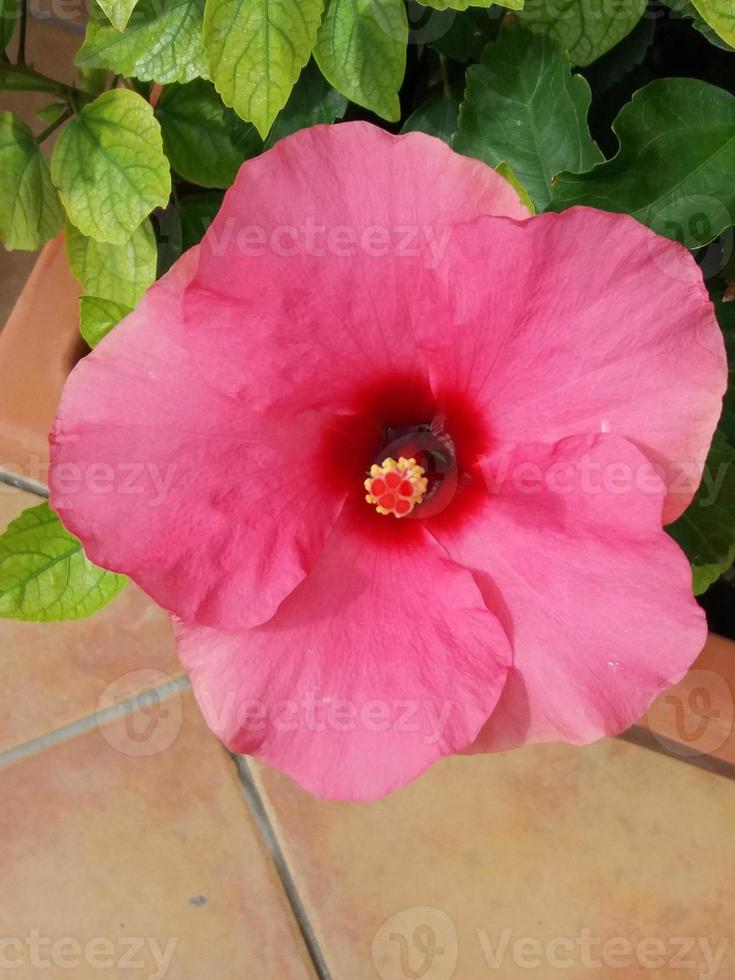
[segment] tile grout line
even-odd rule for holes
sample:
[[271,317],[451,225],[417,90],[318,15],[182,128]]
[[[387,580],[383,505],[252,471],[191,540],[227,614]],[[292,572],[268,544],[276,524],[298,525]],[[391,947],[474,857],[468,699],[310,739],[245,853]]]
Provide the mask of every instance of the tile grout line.
[[189,689],[190,685],[187,676],[182,676],[168,681],[156,687],[144,690],[109,707],[105,708],[6,750],[0,752],[0,769],[25,759],[50,747],[63,743],[134,712],[149,703],[152,696],[164,701]]
[[[235,764],[239,783],[244,799],[271,856],[306,948],[319,980],[332,980],[312,926],[308,919],[286,860],[266,811],[263,801],[244,758],[228,753]],[[188,677],[182,676],[136,694],[113,705],[0,752],[0,771],[49,748],[64,743],[132,713],[146,705],[153,696],[162,702],[191,688]]]
[[48,487],[40,482],[11,472],[0,467],[0,482],[2,483],[44,498],[48,498],[49,494]]
[[243,795],[258,828],[271,856],[296,922],[319,980],[331,980],[331,975],[314,930],[308,917],[286,858],[266,809],[262,796],[256,784],[246,758],[232,753],[228,753],[235,765]]

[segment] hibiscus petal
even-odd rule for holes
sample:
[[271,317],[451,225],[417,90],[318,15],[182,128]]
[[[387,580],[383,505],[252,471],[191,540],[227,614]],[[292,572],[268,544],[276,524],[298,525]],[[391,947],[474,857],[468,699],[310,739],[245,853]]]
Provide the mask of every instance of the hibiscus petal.
[[347,492],[362,480],[359,459],[355,471],[328,465],[342,438],[353,445],[364,425],[348,418],[333,420],[310,413],[280,423],[245,410],[239,402],[220,393],[203,379],[196,358],[180,344],[180,297],[197,259],[190,253],[147,293],[138,308],[74,369],[64,391],[51,439],[51,501],[67,527],[81,539],[90,558],[104,567],[125,572],[162,605],[182,616],[224,628],[243,628],[265,621],[307,572],[340,511]]
[[685,509],[695,492],[720,410],[726,383],[726,361],[722,337],[696,263],[682,246],[654,234],[628,216],[575,207],[561,214],[545,214],[520,223],[488,217],[455,229],[438,268],[424,271],[414,319],[419,345],[429,363],[432,388],[465,392],[496,442],[553,441],[580,432],[608,432],[629,438],[657,463],[670,490],[664,514],[667,524]]
[[332,798],[365,799],[378,797],[407,782],[438,758],[469,745],[497,703],[511,658],[507,639],[495,616],[487,610],[470,573],[453,563],[418,522],[379,544],[373,535],[366,542],[356,510],[360,503],[348,504],[314,569],[267,624],[242,633],[227,633],[178,622],[176,631],[181,656],[208,724],[232,751],[253,754],[286,772],[311,792]]
[[253,409],[278,408],[288,413],[313,407],[351,405],[357,389],[381,374],[404,372],[410,381],[426,377],[413,338],[411,313],[419,270],[424,263],[436,261],[448,242],[452,224],[484,214],[501,214],[523,219],[528,214],[511,185],[485,164],[453,153],[442,141],[415,132],[397,137],[364,122],[305,128],[244,165],[202,243],[199,268],[186,296],[185,311],[192,345],[201,352],[204,370],[216,386],[239,395]]
[[641,717],[660,690],[678,681],[700,651],[706,638],[705,617],[691,595],[691,571],[683,554],[661,526],[661,509],[665,488],[648,460],[628,441],[614,436],[570,437],[551,447],[532,443],[495,456],[484,469],[487,486],[477,490],[474,510],[465,513],[463,522],[451,521],[451,510],[426,525],[455,560],[472,571],[487,601],[505,627],[514,650],[514,662],[499,704],[475,744],[474,751],[488,751],[556,739],[582,744],[621,731]]

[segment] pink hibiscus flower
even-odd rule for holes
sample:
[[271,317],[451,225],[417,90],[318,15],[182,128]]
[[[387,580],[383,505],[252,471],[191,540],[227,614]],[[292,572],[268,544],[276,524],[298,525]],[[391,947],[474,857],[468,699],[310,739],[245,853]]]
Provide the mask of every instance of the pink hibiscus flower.
[[319,795],[371,799],[405,783],[442,755],[555,739],[584,743],[629,727],[664,686],[678,680],[702,647],[706,623],[691,594],[689,563],[661,526],[684,511],[696,486],[720,410],[726,375],[722,339],[697,268],[685,250],[625,217],[583,208],[530,218],[513,190],[495,171],[420,133],[397,137],[360,122],[305,129],[244,166],[206,237],[151,288],[139,306],[71,373],[52,436],[52,503],[96,563],[128,574],[173,615],[180,652],[207,722],[231,750],[260,756]]

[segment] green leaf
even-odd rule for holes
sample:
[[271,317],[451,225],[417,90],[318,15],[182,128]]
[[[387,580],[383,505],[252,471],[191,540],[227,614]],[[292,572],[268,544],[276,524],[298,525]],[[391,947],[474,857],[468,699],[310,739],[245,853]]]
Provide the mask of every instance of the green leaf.
[[51,173],[71,221],[83,234],[103,242],[124,244],[141,221],[155,207],[165,205],[170,192],[169,166],[163,152],[160,128],[150,105],[129,89],[114,89],[104,93],[83,108],[62,132],[52,155]]
[[715,307],[717,318],[724,335],[729,369],[728,384],[723,403],[723,412],[720,422],[720,426],[732,445],[735,446],[735,300],[724,300],[724,289],[720,286],[710,286],[710,295]]
[[272,127],[266,145],[268,149],[280,139],[303,128],[322,123],[331,123],[343,117],[347,108],[347,100],[327,82],[314,62],[310,61],[302,72],[285,107],[281,110]]
[[398,91],[404,78],[408,37],[408,23],[403,0],[328,0],[326,12],[319,31],[314,55],[322,72],[329,82],[352,101],[389,120],[397,120],[401,117]]
[[571,74],[569,57],[549,36],[534,34],[516,24],[503,24],[498,40],[486,46],[481,64],[468,68],[465,97],[460,110],[459,129],[453,145],[459,152],[479,158],[494,167],[503,162],[509,165],[532,199],[538,211],[550,202],[552,179],[558,172],[587,170],[602,159],[599,149],[590,137],[586,117],[590,101],[589,85],[581,76]]
[[446,57],[463,63],[480,61],[485,45],[497,38],[500,25],[500,11],[492,8],[488,11],[476,8],[471,8],[459,15],[453,10],[439,11],[431,15],[431,29],[432,37],[427,43]]
[[453,136],[458,126],[459,100],[451,94],[438,94],[431,97],[414,111],[408,118],[401,129],[402,133],[417,131],[423,132],[436,137],[450,144]]
[[80,307],[80,332],[89,347],[95,347],[104,336],[122,319],[131,312],[131,308],[104,298],[92,296],[82,296],[79,301]]
[[165,88],[155,111],[162,130],[164,150],[175,172],[190,182],[212,188],[226,188],[231,185],[242,162],[260,152],[264,144],[253,124],[243,122],[233,111],[225,106],[211,83],[199,79],[184,85],[173,85]]
[[136,6],[137,0],[97,0],[98,5],[104,12],[112,25],[119,31],[123,31],[126,27],[130,17]]
[[86,558],[79,540],[64,528],[55,512],[45,502],[23,512],[0,537],[0,617],[34,621],[54,621],[84,618],[101,609],[120,593],[127,583],[126,577],[98,568]]
[[221,191],[211,191],[188,195],[177,204],[177,211],[181,224],[181,246],[184,251],[196,244],[198,244],[222,205],[223,195]]
[[301,70],[307,62],[314,45],[325,0],[208,0],[204,20],[204,42],[212,78],[225,103],[235,109],[242,118],[253,123],[265,139],[277,114],[285,105]]
[[693,5],[707,24],[711,27],[722,40],[731,47],[735,46],[735,0],[693,0]]
[[47,159],[41,152],[29,127],[22,121],[8,112],[0,112],[0,236],[8,249],[35,250],[56,234],[63,224],[63,212],[55,189],[51,181]]
[[46,105],[36,111],[36,116],[43,122],[50,124],[55,122],[66,112],[68,107],[63,103],[54,102]]
[[4,51],[13,37],[17,25],[19,21],[19,5],[18,0],[0,0],[0,52]]
[[76,73],[77,79],[77,86],[80,90],[89,95],[94,99],[107,89],[109,77],[107,69],[93,68],[88,69],[81,67],[77,67]]
[[730,51],[734,51],[734,45],[729,44],[719,36],[717,32],[701,17],[696,7],[688,0],[665,0],[667,6],[673,11],[681,16],[692,20],[693,27],[706,37],[708,41],[724,50]]
[[504,160],[495,168],[497,172],[509,182],[513,186],[522,202],[532,215],[536,213],[534,205],[525,187],[520,183],[512,169]]
[[162,84],[177,81],[185,82],[208,73],[201,38],[204,0],[142,0],[135,10],[124,33],[116,30],[102,13],[93,10],[87,28],[85,40],[75,59],[75,64],[84,69],[105,68],[124,76],[132,76],[142,80],[151,80]]
[[150,222],[146,220],[135,231],[127,243],[120,245],[102,243],[84,236],[69,223],[66,227],[66,243],[68,259],[73,272],[86,294],[113,301],[133,309],[146,290],[155,281],[157,257],[155,237]]
[[592,64],[584,74],[591,86],[595,99],[599,100],[601,95],[606,92],[635,68],[642,64],[653,41],[656,22],[644,16],[629,34],[610,51]]
[[678,520],[666,529],[684,551],[692,564],[695,594],[701,594],[722,574],[730,567],[735,559],[735,449],[730,445],[722,432],[718,430],[715,435],[706,464],[702,483],[690,506]]
[[60,84],[42,75],[35,75],[28,70],[26,66],[9,63],[0,59],[0,91],[31,91],[44,92],[56,95],[62,94]]
[[459,11],[464,11],[471,7],[482,8],[489,8],[494,3],[513,10],[521,10],[524,6],[524,0],[416,0],[422,5],[430,7],[439,10],[445,10],[449,9]]
[[561,174],[556,184],[552,209],[559,211],[576,204],[588,205],[610,211],[627,213],[658,232],[693,248],[705,245],[733,223],[735,212],[735,97],[726,91],[698,80],[683,78],[669,78],[655,81],[637,92],[616,118],[613,126],[621,147],[613,159],[584,174]]
[[544,0],[526,0],[525,7],[519,16],[522,23],[531,29],[549,35],[567,50],[573,65],[588,65],[609,51],[620,41],[631,32],[641,18],[646,6],[646,0],[618,0],[613,5],[607,0],[558,0],[553,5]]

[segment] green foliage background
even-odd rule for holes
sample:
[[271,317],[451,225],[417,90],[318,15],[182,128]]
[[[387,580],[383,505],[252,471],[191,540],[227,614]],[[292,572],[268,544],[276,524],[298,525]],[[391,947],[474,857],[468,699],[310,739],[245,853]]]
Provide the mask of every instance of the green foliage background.
[[[7,248],[35,250],[64,228],[71,266],[82,287],[79,327],[91,347],[134,307],[146,289],[179,254],[201,238],[241,164],[301,127],[364,117],[395,131],[423,130],[502,171],[535,211],[560,210],[580,203],[628,214],[691,249],[700,264],[731,352],[735,356],[735,265],[732,254],[735,209],[735,0],[668,0],[668,4],[628,0],[502,0],[297,0],[95,0],[71,86],[46,77],[25,61],[25,0],[0,0],[0,89],[46,92],[50,101],[39,114],[46,128],[38,135],[10,112],[0,112],[0,237]],[[26,512],[0,539],[0,614],[46,619],[89,614],[116,595],[124,581],[91,565],[48,507]],[[735,396],[731,389],[709,460],[708,483],[718,494],[701,493],[670,531],[691,558],[694,590],[702,593],[730,571],[735,553]],[[58,136],[50,158],[45,146],[52,133]]]

